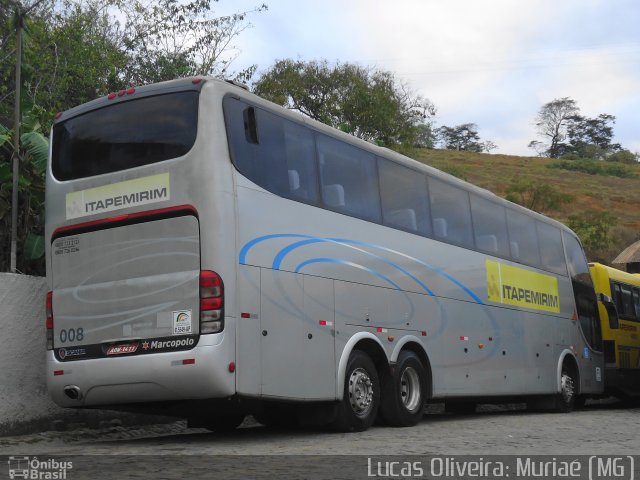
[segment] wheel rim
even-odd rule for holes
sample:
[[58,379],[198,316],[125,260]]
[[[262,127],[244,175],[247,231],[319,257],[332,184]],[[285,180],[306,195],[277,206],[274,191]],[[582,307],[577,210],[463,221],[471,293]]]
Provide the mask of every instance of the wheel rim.
[[421,400],[421,388],[419,374],[413,367],[408,367],[403,370],[400,380],[400,397],[403,405],[408,411],[413,412],[420,408]]
[[561,392],[563,401],[568,404],[572,401],[574,394],[574,384],[573,379],[569,374],[563,373],[561,380]]
[[351,407],[356,416],[363,417],[367,416],[373,406],[374,391],[371,379],[367,371],[362,368],[356,368],[351,374],[349,380],[349,388],[348,390]]

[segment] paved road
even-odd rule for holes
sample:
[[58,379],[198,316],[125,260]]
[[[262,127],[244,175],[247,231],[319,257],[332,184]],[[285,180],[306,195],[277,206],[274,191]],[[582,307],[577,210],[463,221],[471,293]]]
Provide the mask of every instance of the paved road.
[[[337,455],[343,456],[424,455],[636,455],[640,454],[640,408],[623,408],[617,405],[601,404],[568,414],[536,413],[523,410],[491,410],[471,415],[443,414],[435,408],[435,413],[427,413],[420,424],[412,428],[399,429],[375,427],[363,433],[344,434],[315,430],[273,430],[250,421],[231,434],[222,434],[199,429],[187,429],[184,422],[136,428],[117,427],[99,430],[84,429],[71,432],[45,432],[32,435],[0,438],[0,451],[5,455],[54,456],[71,458],[76,455],[100,455],[99,461],[85,459],[88,465],[107,465],[111,477],[101,468],[104,478],[112,478],[114,471],[127,472],[123,478],[136,478],[135,471],[144,478],[155,469],[157,478],[176,478],[188,471],[194,479],[198,460],[208,473],[212,462],[222,465],[233,465],[233,471],[247,474],[232,478],[259,477],[249,466],[253,457],[236,457],[242,455],[260,456]],[[273,472],[297,478],[290,474],[290,461],[301,462],[300,468],[308,468],[313,463],[301,456],[284,462],[275,457],[268,457],[266,468],[263,464],[259,469],[274,468]],[[335,466],[343,462],[362,470],[365,460],[345,461],[351,457],[340,457],[339,461],[326,456],[325,464]],[[340,467],[345,478],[353,478],[351,470]],[[212,456],[235,455],[232,459]],[[328,477],[319,473],[318,479]]]

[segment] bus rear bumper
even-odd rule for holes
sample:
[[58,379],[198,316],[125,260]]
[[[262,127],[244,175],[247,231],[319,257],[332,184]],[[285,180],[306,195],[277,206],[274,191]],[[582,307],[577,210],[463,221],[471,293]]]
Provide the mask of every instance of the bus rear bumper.
[[230,371],[229,364],[234,361],[233,339],[223,340],[225,333],[203,336],[196,347],[190,350],[133,356],[61,362],[56,359],[52,351],[48,351],[46,373],[49,394],[55,403],[64,407],[73,407],[119,405],[132,403],[194,399],[225,398],[235,394],[235,373]]

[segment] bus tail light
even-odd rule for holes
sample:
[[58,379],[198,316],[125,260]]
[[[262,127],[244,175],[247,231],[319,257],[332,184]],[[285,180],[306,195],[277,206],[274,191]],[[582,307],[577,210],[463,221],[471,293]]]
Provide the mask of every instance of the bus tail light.
[[46,346],[47,350],[53,350],[53,326],[54,322],[53,315],[52,303],[53,291],[48,291],[46,298]]
[[204,270],[200,272],[200,334],[219,333],[224,327],[224,318],[223,314],[224,308],[224,286],[221,278],[216,272]]

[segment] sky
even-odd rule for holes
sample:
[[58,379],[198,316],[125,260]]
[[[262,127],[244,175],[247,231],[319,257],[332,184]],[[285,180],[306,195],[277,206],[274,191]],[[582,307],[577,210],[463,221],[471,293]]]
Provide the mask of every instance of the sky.
[[[264,0],[269,10],[249,16],[253,27],[246,30],[234,41],[240,53],[233,65],[238,70],[252,64],[258,65],[258,74],[267,70],[279,59],[326,60],[330,62],[351,62],[391,71],[410,85],[414,92],[431,100],[437,107],[436,126],[476,122],[482,140],[491,140],[499,146],[493,153],[536,155],[527,145],[533,139],[543,140],[536,133],[535,116],[543,104],[557,98],[570,97],[576,101],[583,115],[591,117],[604,113],[616,116],[614,141],[635,152],[640,152],[640,0],[286,0]],[[261,1],[221,0],[215,11],[221,14],[254,8]]]

